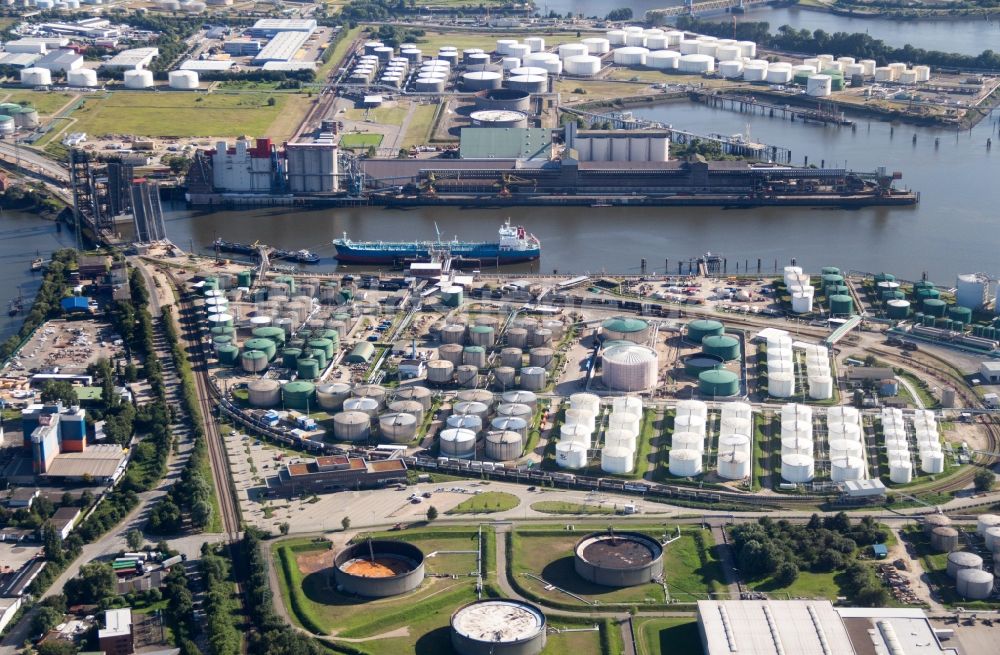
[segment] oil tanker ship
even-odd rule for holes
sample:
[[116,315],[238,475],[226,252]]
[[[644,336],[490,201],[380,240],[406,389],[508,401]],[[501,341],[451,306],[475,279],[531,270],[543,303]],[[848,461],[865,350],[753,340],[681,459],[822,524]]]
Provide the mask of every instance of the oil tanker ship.
[[458,259],[500,264],[510,264],[534,261],[540,258],[541,245],[537,237],[527,232],[523,226],[513,226],[508,219],[499,229],[497,242],[442,241],[439,233],[436,241],[393,242],[387,241],[352,241],[344,234],[343,238],[334,239],[335,257],[339,262],[347,264],[395,264],[407,261],[427,260],[442,256]]

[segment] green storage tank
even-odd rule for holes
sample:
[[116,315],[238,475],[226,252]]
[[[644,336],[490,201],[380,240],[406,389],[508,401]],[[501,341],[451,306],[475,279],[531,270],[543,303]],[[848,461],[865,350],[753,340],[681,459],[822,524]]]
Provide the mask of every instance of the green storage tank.
[[322,338],[329,339],[335,343],[334,348],[338,347],[339,343],[339,332],[334,329],[324,329],[315,332],[313,336],[318,338]]
[[923,312],[915,312],[913,316],[915,322],[923,323],[922,322],[924,316]]
[[697,353],[689,356],[683,359],[685,373],[695,378],[704,371],[720,369],[724,366],[724,360],[720,356],[703,353]]
[[341,298],[342,302],[350,302],[353,298],[353,290],[346,288],[342,288],[339,293]]
[[244,344],[244,349],[247,351],[259,351],[264,353],[269,361],[273,359],[276,353],[276,344],[269,339],[261,338],[248,339]]
[[956,332],[965,332],[967,324],[959,320],[951,320],[951,329]]
[[344,312],[340,312],[333,315],[333,320],[345,322],[349,322],[352,318],[352,314]]
[[951,320],[943,317],[939,317],[935,319],[934,327],[945,330],[951,330]]
[[321,370],[325,368],[329,360],[325,353],[322,349],[313,349],[309,351],[310,357],[316,360]]
[[822,282],[824,287],[835,286],[841,286],[844,282],[844,278],[839,274],[826,274],[822,275]]
[[462,304],[464,295],[463,292],[463,288],[459,286],[443,287],[440,292],[441,301],[445,306],[452,307],[457,307]]
[[315,392],[315,386],[310,382],[297,380],[285,384],[282,388],[282,400],[286,409],[296,409],[304,411],[310,411],[316,407],[313,399]]
[[286,336],[284,331],[282,328],[274,326],[265,326],[253,329],[252,334],[254,338],[262,338],[270,340],[275,343],[276,346],[281,347],[285,342]]
[[221,365],[232,366],[236,365],[239,359],[239,348],[231,344],[227,344],[219,347],[216,352]]
[[321,350],[324,354],[328,361],[333,356],[334,350],[334,346],[332,340],[323,338],[316,338],[309,340],[307,344],[309,349]]
[[237,285],[240,287],[250,287],[252,283],[253,277],[253,271],[241,271],[237,273]]
[[901,300],[905,299],[905,295],[903,292],[896,290],[892,290],[883,292],[883,301],[896,300]]
[[979,337],[983,337],[984,331],[984,326],[978,324],[973,326],[972,331],[973,336]]
[[996,328],[992,327],[985,327],[983,334],[984,338],[991,339],[991,340],[996,339],[1000,331]]
[[926,327],[934,327],[936,318],[932,315],[924,314],[922,321],[922,325]]
[[297,286],[296,279],[292,276],[283,275],[275,278],[275,282],[286,284],[289,290],[289,295],[295,294],[297,291]]
[[318,378],[320,367],[319,363],[316,359],[310,358],[298,359],[296,370],[300,379],[305,379],[312,380]]
[[236,333],[236,329],[232,326],[217,326],[211,328],[210,331],[213,336],[223,336],[221,335],[234,336]]
[[853,300],[851,296],[838,294],[829,297],[829,305],[831,314],[838,315],[849,315],[853,313]]
[[808,83],[808,78],[812,75],[808,71],[806,72],[800,72],[795,74],[793,78],[793,84],[801,86],[806,86]]
[[710,397],[727,397],[736,395],[739,391],[740,386],[739,381],[739,377],[734,373],[724,369],[712,370],[702,372],[698,377],[699,383],[699,390],[702,395]]
[[295,369],[298,360],[302,353],[301,348],[285,348],[282,352],[282,365],[286,368]]
[[710,355],[715,355],[727,361],[735,360],[740,358],[739,340],[734,337],[727,335],[712,335],[704,338],[702,341],[703,353]]
[[203,294],[210,290],[218,290],[219,284],[217,278],[213,277],[209,277],[204,279],[204,285],[200,288]]
[[828,266],[821,269],[821,275],[840,275],[841,273],[840,269],[837,267]]
[[874,279],[875,283],[886,281],[895,281],[896,279],[893,274],[885,273],[881,273],[875,274]]
[[947,310],[947,303],[939,298],[927,298],[923,300],[922,306],[925,314],[935,317],[944,317]]
[[703,339],[708,336],[715,336],[724,334],[724,325],[719,321],[708,319],[698,319],[687,324],[687,340],[696,343],[702,343]]
[[948,313],[949,317],[954,321],[960,322],[964,324],[970,324],[972,320],[972,310],[966,307],[958,306],[953,306],[949,308]]
[[910,303],[903,299],[892,299],[887,304],[887,315],[889,319],[900,320],[905,319],[908,317],[910,310]]
[[932,299],[937,299],[940,297],[940,293],[937,289],[926,287],[920,288],[915,291],[915,295],[917,299],[921,300]]
[[231,345],[233,342],[233,337],[229,335],[218,335],[213,337],[212,341],[214,346]]

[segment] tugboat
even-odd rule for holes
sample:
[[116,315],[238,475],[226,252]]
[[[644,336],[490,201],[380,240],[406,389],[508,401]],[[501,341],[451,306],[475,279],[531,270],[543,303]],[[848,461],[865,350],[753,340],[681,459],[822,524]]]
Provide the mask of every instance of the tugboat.
[[276,250],[271,252],[270,257],[274,259],[306,264],[314,264],[319,263],[320,257],[306,249],[302,249],[294,251]]
[[31,271],[37,271],[42,270],[44,266],[44,260],[41,256],[34,258],[31,262]]
[[392,264],[403,261],[426,260],[432,257],[432,253],[444,253],[456,259],[471,260],[509,264],[539,260],[541,247],[540,240],[521,226],[512,226],[509,219],[498,229],[498,242],[467,242],[458,240],[442,241],[438,231],[437,241],[390,242],[376,241],[356,242],[349,239],[347,235],[333,241],[336,259],[342,263],[357,264]]

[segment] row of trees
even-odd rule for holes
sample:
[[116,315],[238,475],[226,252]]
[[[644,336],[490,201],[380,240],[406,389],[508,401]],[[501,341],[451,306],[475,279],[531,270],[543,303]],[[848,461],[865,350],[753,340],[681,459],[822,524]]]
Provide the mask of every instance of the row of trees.
[[[858,547],[883,542],[887,535],[870,516],[855,525],[845,513],[841,512],[834,516],[820,517],[814,514],[806,525],[794,524],[784,520],[775,521],[767,517],[760,518],[757,523],[739,525],[732,529],[733,544],[739,567],[746,577],[759,579],[769,577],[782,587],[794,583],[800,571],[806,570],[818,573],[853,570],[855,575],[850,584],[842,585],[856,603],[870,604],[879,597],[885,597],[885,591],[869,567],[855,561]],[[857,565],[870,575],[864,577],[858,572]]]
[[204,605],[206,617],[206,632],[212,655],[238,655],[240,651],[241,636],[233,625],[233,616],[239,609],[233,595],[233,582],[231,578],[231,568],[229,560],[221,556],[217,547],[210,546],[206,543],[203,547],[200,567],[206,587],[207,598]]
[[1000,53],[988,49],[977,55],[967,55],[917,48],[909,44],[897,49],[865,33],[829,32],[821,30],[796,29],[784,24],[772,35],[768,22],[744,22],[736,24],[735,29],[731,23],[699,20],[688,16],[681,16],[676,23],[679,29],[726,38],[755,41],[758,45],[774,49],[813,54],[829,53],[835,56],[851,56],[861,59],[875,59],[881,66],[895,61],[943,67],[992,70],[1000,70]]

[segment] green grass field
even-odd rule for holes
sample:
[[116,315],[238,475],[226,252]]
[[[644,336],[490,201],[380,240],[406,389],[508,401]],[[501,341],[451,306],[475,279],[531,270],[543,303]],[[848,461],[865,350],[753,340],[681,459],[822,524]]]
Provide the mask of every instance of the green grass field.
[[637,644],[639,655],[658,655],[662,653],[699,653],[702,648],[697,623],[694,619],[682,618],[658,618],[654,619],[640,619],[635,622],[635,628],[638,638]]
[[560,501],[541,501],[531,505],[531,509],[540,512],[555,514],[579,515],[583,514],[614,515],[614,509],[610,507],[583,504]]
[[515,495],[502,492],[485,492],[474,496],[464,501],[446,513],[451,515],[462,514],[496,513],[510,510],[518,506],[520,501]]
[[349,120],[360,121],[369,120],[374,123],[388,125],[401,126],[408,112],[407,106],[396,106],[394,107],[380,107],[369,109],[358,108],[347,110],[344,116]]
[[21,91],[16,90],[9,92],[5,90],[0,95],[2,102],[29,104],[35,107],[42,116],[52,115],[72,100],[75,95],[68,93],[51,92]]
[[[529,573],[542,578],[549,583],[591,601],[598,601],[603,604],[616,603],[631,604],[664,603],[668,600],[662,586],[656,583],[624,588],[614,588],[596,585],[581,580],[574,571],[573,550],[577,543],[587,532],[587,528],[577,525],[575,531],[560,534],[554,530],[528,529],[518,530],[514,533],[512,571],[518,583],[539,598],[570,604],[582,604],[571,596],[555,590],[546,590],[544,584],[523,574]],[[723,578],[721,569],[709,547],[702,550],[695,536],[696,529],[684,529],[681,538],[666,546],[663,559],[667,590],[671,599],[681,602],[691,602],[704,598],[721,587]],[[657,537],[663,536],[663,528],[650,526],[638,529],[630,525],[630,529]],[[595,525],[590,530],[601,530],[607,527]],[[707,531],[703,534],[710,542],[711,538]]]
[[304,95],[280,93],[239,94],[159,93],[144,91],[121,91],[103,99],[91,98],[71,115],[77,120],[72,129],[95,135],[114,134],[126,134],[159,137],[233,137],[246,134],[254,136],[268,136],[278,140],[291,137],[312,101]]
[[749,586],[755,590],[765,592],[772,598],[781,599],[786,597],[795,598],[826,598],[834,601],[838,596],[845,595],[836,580],[839,572],[815,573],[808,571],[800,571],[796,580],[790,586],[780,586],[771,577],[749,582]]
[[[408,652],[431,653],[448,643],[447,625],[450,615],[459,606],[475,599],[475,577],[470,576],[476,565],[476,553],[440,554],[429,556],[440,551],[475,551],[478,541],[475,530],[465,529],[414,530],[404,533],[393,532],[372,535],[376,537],[404,539],[420,547],[427,557],[425,563],[428,576],[418,590],[402,596],[382,599],[367,599],[340,594],[333,586],[329,567],[317,569],[313,561],[313,572],[304,572],[299,565],[327,550],[327,543],[315,544],[306,539],[283,540],[272,545],[272,555],[279,573],[281,595],[296,623],[321,634],[363,639],[405,628],[407,635],[364,642],[364,651],[376,655]],[[494,545],[492,531],[484,532],[487,552]]]
[[417,145],[425,145],[430,141],[431,137],[430,133],[438,105],[434,104],[423,104],[416,107],[410,119],[403,142],[403,147],[408,148]]
[[381,134],[375,134],[361,133],[359,134],[346,134],[342,135],[339,144],[342,148],[355,149],[367,149],[371,147],[377,147],[381,144],[383,137]]

